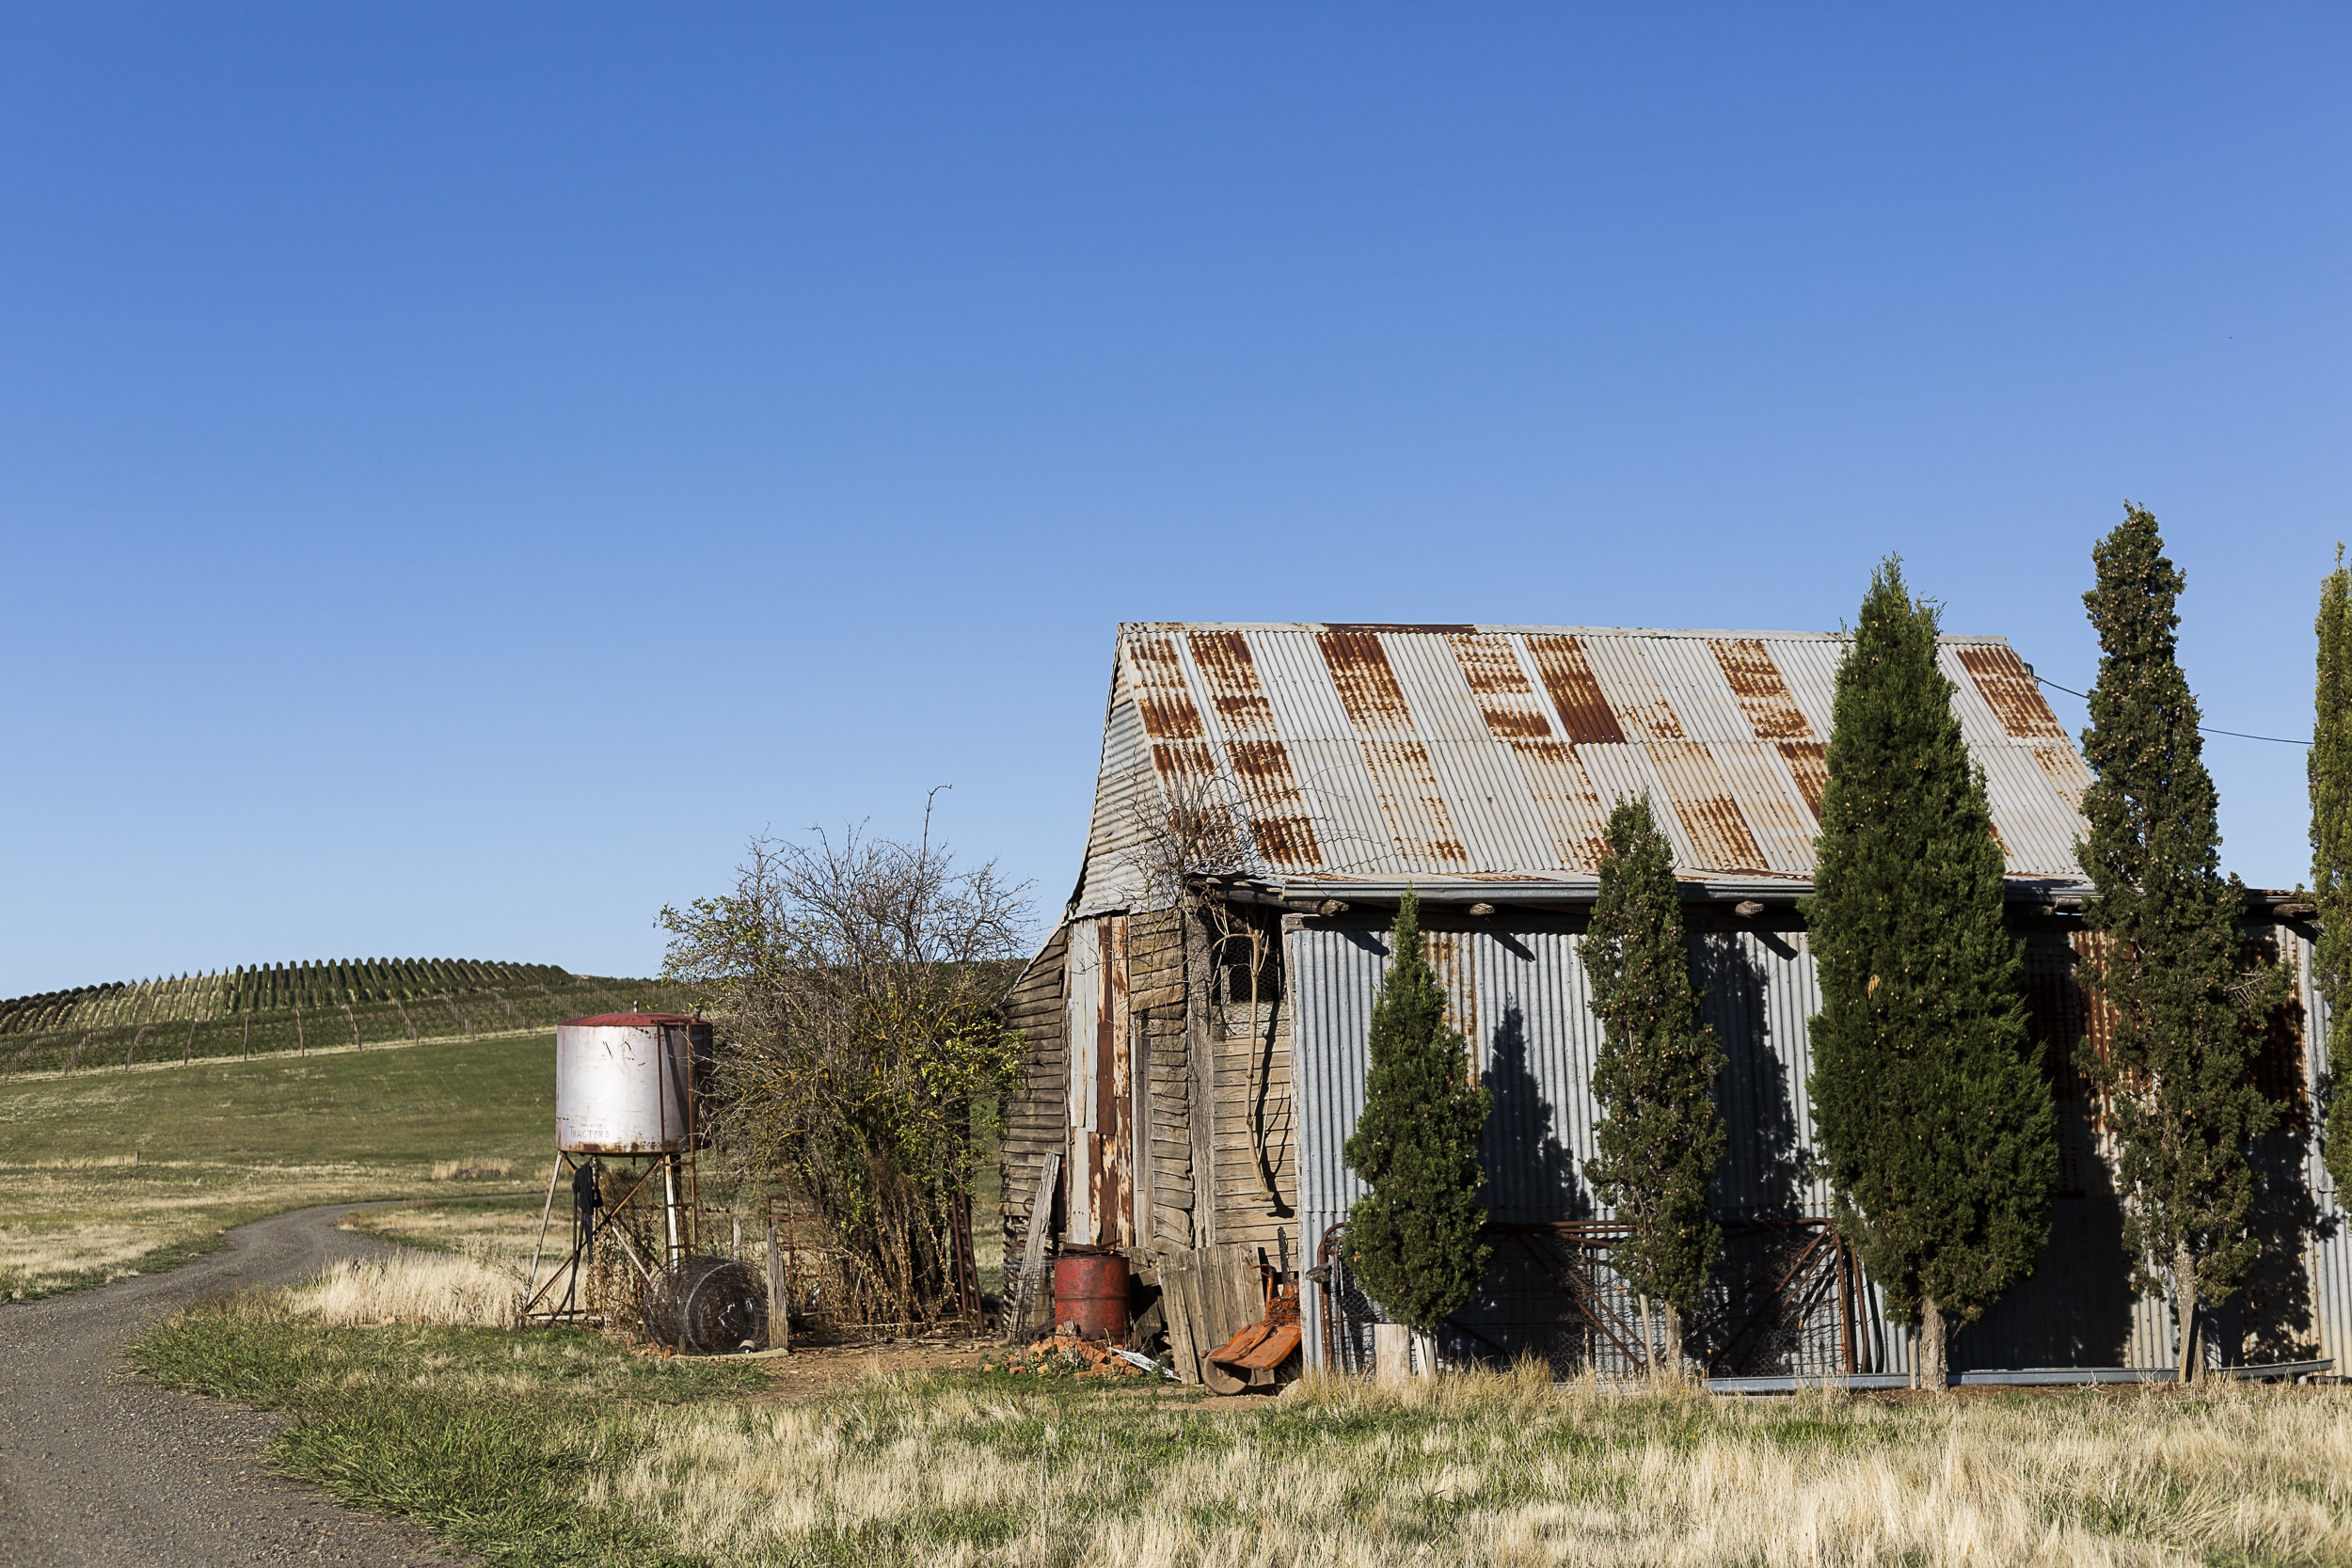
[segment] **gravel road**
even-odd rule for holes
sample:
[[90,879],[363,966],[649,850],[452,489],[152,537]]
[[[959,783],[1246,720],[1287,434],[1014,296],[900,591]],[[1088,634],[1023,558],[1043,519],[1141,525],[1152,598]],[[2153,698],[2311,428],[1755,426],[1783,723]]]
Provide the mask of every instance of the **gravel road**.
[[471,1560],[436,1546],[428,1531],[349,1510],[321,1492],[265,1473],[260,1454],[282,1418],[227,1403],[167,1393],[134,1379],[119,1359],[123,1347],[161,1315],[196,1300],[234,1289],[292,1283],[341,1259],[389,1251],[388,1243],[334,1228],[354,1205],[342,1204],[285,1213],[231,1230],[229,1249],[166,1273],[27,1304],[0,1306],[0,1563],[16,1568],[207,1568],[227,1564],[358,1563],[401,1568]]

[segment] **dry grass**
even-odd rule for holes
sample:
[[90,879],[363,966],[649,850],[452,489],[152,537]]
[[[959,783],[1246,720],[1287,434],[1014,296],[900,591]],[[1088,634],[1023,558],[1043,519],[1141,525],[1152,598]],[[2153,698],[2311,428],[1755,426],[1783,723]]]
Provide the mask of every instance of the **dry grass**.
[[431,1179],[436,1181],[465,1180],[501,1180],[511,1177],[515,1163],[507,1159],[474,1158],[436,1163],[431,1169]]
[[206,1062],[152,1073],[89,1071],[46,1081],[0,1083],[0,1180],[10,1198],[0,1217],[0,1300],[29,1297],[171,1265],[210,1247],[226,1227],[294,1207],[421,1191],[437,1161],[479,1168],[523,1157],[545,1141],[551,1116],[552,1038],[540,1037],[291,1059]]
[[0,1224],[0,1299],[20,1299],[171,1265],[210,1243],[224,1228],[267,1214],[313,1204],[379,1196],[415,1179],[397,1167],[373,1164],[273,1164],[190,1161],[143,1161],[135,1166],[126,1159],[72,1165],[0,1166],[10,1196],[10,1213]]
[[386,1325],[396,1323],[488,1327],[512,1326],[521,1297],[521,1274],[474,1255],[420,1254],[350,1262],[327,1271],[311,1282],[289,1292],[288,1302],[296,1310],[340,1325]]
[[1449,1379],[1398,1395],[1353,1383],[1319,1382],[1277,1403],[1216,1409],[1193,1402],[1102,1395],[1083,1399],[992,1384],[872,1382],[850,1398],[810,1406],[665,1412],[647,1449],[620,1469],[590,1478],[589,1501],[662,1525],[679,1550],[723,1564],[857,1557],[945,1563],[1216,1565],[1228,1568],[1300,1564],[2163,1564],[2208,1561],[2347,1562],[2352,1551],[2352,1397],[2334,1390],[2088,1393],[1899,1405],[1832,1398],[1744,1402],[1699,1396],[1632,1398],[1506,1374]]
[[[412,1199],[406,1204],[360,1211],[344,1221],[344,1227],[429,1251],[464,1253],[521,1274],[531,1259],[540,1227],[543,1202],[538,1196],[522,1196],[496,1201],[427,1202]],[[570,1244],[568,1200],[552,1213],[548,1243],[560,1254]]]

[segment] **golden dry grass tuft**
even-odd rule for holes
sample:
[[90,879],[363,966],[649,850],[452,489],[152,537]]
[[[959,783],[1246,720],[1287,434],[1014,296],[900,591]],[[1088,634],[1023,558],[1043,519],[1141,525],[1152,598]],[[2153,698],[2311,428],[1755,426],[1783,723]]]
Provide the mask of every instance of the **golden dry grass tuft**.
[[291,1307],[329,1323],[345,1325],[398,1323],[488,1327],[512,1326],[522,1295],[520,1274],[475,1256],[441,1254],[405,1254],[379,1259],[355,1260],[326,1271],[314,1280],[288,1292]]
[[872,1382],[849,1398],[814,1405],[663,1412],[642,1453],[587,1483],[590,1502],[662,1524],[678,1550],[721,1564],[801,1559],[1271,1568],[1292,1564],[2172,1564],[2219,1560],[2352,1561],[2352,1397],[2331,1389],[2089,1393],[1896,1405],[1830,1397],[1745,1402],[1692,1394],[1643,1397],[1549,1385],[1529,1372],[1451,1377],[1396,1393],[1334,1379],[1257,1406],[1012,1388],[992,1382]]

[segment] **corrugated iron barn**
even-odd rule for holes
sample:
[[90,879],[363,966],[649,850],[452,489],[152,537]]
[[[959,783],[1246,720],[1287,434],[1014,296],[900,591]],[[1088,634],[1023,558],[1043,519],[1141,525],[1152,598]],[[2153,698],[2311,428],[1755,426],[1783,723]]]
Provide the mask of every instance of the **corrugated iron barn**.
[[[1360,1367],[1375,1313],[1338,1262],[1338,1229],[1361,1189],[1340,1152],[1362,1101],[1368,1020],[1398,898],[1414,888],[1456,1022],[1495,1101],[1483,1147],[1495,1261],[1478,1297],[1439,1337],[1447,1357],[1544,1356],[1562,1371],[1632,1368],[1631,1315],[1606,1260],[1614,1227],[1582,1179],[1596,1115],[1588,1082],[1599,1034],[1579,957],[1607,810],[1618,796],[1645,796],[1673,844],[1708,1014],[1729,1056],[1719,1092],[1732,1144],[1716,1190],[1727,1248],[1693,1338],[1717,1376],[1901,1375],[1910,1348],[1831,1222],[1832,1196],[1810,1173],[1807,1026],[1819,1005],[1804,922],[1840,639],[1809,633],[1428,626],[1135,624],[1119,630],[1085,863],[1062,919],[1009,993],[1006,1010],[1028,1038],[1025,1079],[1010,1101],[1004,1159],[1009,1284],[1040,1203],[1056,1242],[1122,1249],[1149,1278],[1222,1248],[1310,1266],[1303,1318],[1309,1361]],[[2061,1109],[2061,1173],[2049,1243],[2031,1279],[1951,1344],[1956,1369],[2164,1369],[2173,1361],[2168,1305],[2135,1297],[2120,1243],[2121,1212],[2073,1049],[2097,1017],[2074,981],[2085,880],[2074,856],[2088,770],[2017,654],[2002,638],[1946,636],[1940,657],[1969,747],[1985,770],[2028,974],[2030,1012]],[[2318,1155],[2311,1106],[2325,1063],[2305,904],[2274,894],[2249,898],[2248,941],[2293,963],[2298,985],[2258,1070],[2287,1119],[2264,1147],[2265,1264],[2214,1323],[2225,1362],[2253,1366],[2343,1354],[2352,1344],[2352,1249]]]

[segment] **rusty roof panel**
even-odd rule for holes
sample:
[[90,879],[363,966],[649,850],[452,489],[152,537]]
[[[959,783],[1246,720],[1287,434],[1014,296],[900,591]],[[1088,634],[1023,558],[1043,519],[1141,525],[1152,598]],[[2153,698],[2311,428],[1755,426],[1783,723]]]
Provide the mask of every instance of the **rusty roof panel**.
[[1435,772],[1427,746],[1419,736],[1414,715],[1385,649],[1382,632],[1360,628],[1326,628],[1316,638],[1327,668],[1354,730],[1397,853],[1407,866],[1475,870]]
[[1553,863],[1559,870],[1597,875],[1605,839],[1607,813],[1575,750],[1562,741],[1516,738],[1511,741],[1526,787],[1551,843]]
[[1620,744],[1627,738],[1613,709],[1594,678],[1583,652],[1574,637],[1531,633],[1523,640],[1570,740],[1578,744]]
[[[1608,806],[1622,793],[1647,798],[1683,873],[1807,877],[1825,773],[1824,746],[1844,641],[1827,634],[1553,627],[1281,625],[1135,626],[1122,628],[1120,699],[1131,694],[1150,739],[1148,765],[1168,784],[1213,773],[1249,816],[1267,869],[1332,878],[1587,879],[1594,873]],[[1998,832],[2011,874],[2073,879],[2086,771],[2069,745],[2020,705],[2024,664],[1997,639],[1947,638],[1939,654],[1964,736],[1987,772]]]
[[2082,757],[2071,745],[2058,743],[2032,747],[2032,754],[2062,799],[2079,814],[2084,793],[2093,782],[2093,777]]
[[1642,639],[1640,647],[1688,739],[1708,743],[1745,742],[1753,738],[1750,723],[1711,649],[1709,640],[1683,638]]
[[1817,825],[1820,816],[1823,794],[1826,783],[1825,744],[1785,740],[1775,747],[1788,769],[1791,778]]
[[1707,747],[1762,856],[1761,866],[1774,872],[1810,878],[1814,868],[1813,841],[1816,822],[1777,749],[1756,742],[1717,742]]
[[1584,638],[1579,640],[1595,677],[1627,739],[1633,742],[1678,741],[1690,738],[1648,656],[1647,638]]
[[2065,735],[2024,662],[2007,645],[1982,644],[1952,650],[2009,737],[2026,740],[2065,739]]
[[1696,868],[1709,870],[1766,870],[1764,856],[1748,827],[1731,789],[1707,746],[1694,742],[1661,742],[1646,749],[1675,812],[1681,820],[1699,858]]
[[1349,720],[1329,677],[1311,626],[1251,628],[1249,640],[1279,730],[1288,744],[1306,809],[1314,825],[1327,867],[1351,876],[1403,873],[1404,869]]
[[1324,866],[1320,847],[1287,750],[1246,635],[1232,631],[1195,631],[1186,638],[1193,664],[1209,694],[1235,781],[1248,806],[1258,851],[1273,865],[1303,871]]
[[1697,868],[1706,863],[1701,851],[1695,845],[1679,815],[1675,811],[1646,747],[1629,744],[1580,746],[1576,754],[1592,780],[1604,831],[1607,816],[1620,800],[1643,800],[1648,801],[1655,823],[1669,838],[1677,868]]
[[1413,736],[1416,733],[1412,713],[1377,632],[1367,629],[1332,627],[1318,633],[1317,641],[1332,683],[1357,736]]
[[1807,741],[1820,738],[1791,696],[1788,684],[1761,639],[1711,639],[1708,643],[1747,720],[1751,732],[1759,742]]
[[1130,677],[1146,734],[1155,740],[1197,740],[1207,734],[1171,637],[1137,628],[1137,634],[1127,639],[1126,674]]
[[[1550,836],[1537,815],[1512,751],[1497,744],[1486,711],[1502,694],[1474,692],[1454,646],[1467,633],[1439,638],[1396,636],[1383,640],[1392,668],[1407,692],[1420,732],[1426,738],[1433,768],[1472,867],[1541,875],[1560,871]],[[1526,679],[1518,670],[1517,651],[1504,640],[1490,640],[1503,668],[1485,671],[1494,680]],[[1524,694],[1532,713],[1535,699],[1530,689]],[[1534,714],[1549,731],[1549,719]]]
[[1512,748],[1524,789],[1549,846],[1549,856],[1538,863],[1561,871],[1597,872],[1607,820],[1591,783],[1571,747],[1557,737],[1542,696],[1536,689],[1518,648],[1510,638],[1488,634],[1453,634],[1446,639],[1467,686],[1479,708],[1489,737]]

